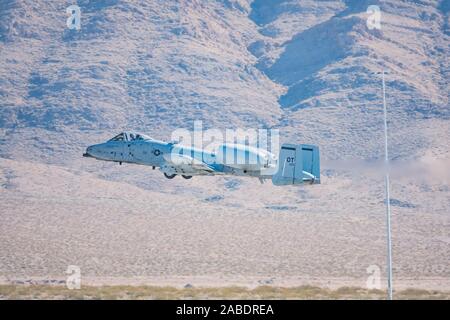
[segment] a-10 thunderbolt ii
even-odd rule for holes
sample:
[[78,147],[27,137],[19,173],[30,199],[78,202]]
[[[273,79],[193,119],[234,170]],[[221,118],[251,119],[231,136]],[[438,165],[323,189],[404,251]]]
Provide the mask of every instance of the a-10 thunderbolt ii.
[[320,184],[320,167],[319,150],[317,146],[301,144],[283,144],[280,149],[278,157],[274,154],[265,150],[244,144],[228,143],[219,144],[215,147],[208,150],[196,148],[192,146],[185,146],[176,142],[164,142],[153,139],[143,134],[132,132],[123,132],[104,143],[89,146],[83,156],[105,161],[137,164],[150,166],[154,169],[159,168],[167,179],[173,179],[177,174],[186,179],[190,179],[194,176],[215,175],[229,175],[255,177],[260,179],[261,183],[270,178],[275,186],[287,185]]

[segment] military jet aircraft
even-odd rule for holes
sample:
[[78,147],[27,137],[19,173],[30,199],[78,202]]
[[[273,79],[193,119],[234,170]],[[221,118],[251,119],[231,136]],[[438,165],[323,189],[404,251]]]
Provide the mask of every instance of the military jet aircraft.
[[153,139],[143,134],[129,131],[118,134],[113,138],[103,143],[89,146],[83,156],[105,161],[112,161],[121,163],[130,163],[150,166],[154,169],[159,168],[167,179],[172,179],[180,174],[184,179],[190,179],[194,176],[211,175],[230,175],[256,177],[263,183],[267,179],[271,179],[273,184],[279,186],[285,185],[320,184],[320,165],[319,150],[317,146],[311,145],[282,144],[278,157],[274,154],[263,149],[253,147],[245,144],[227,143],[218,144],[212,148],[200,149],[190,146],[185,146],[176,142],[165,142]]

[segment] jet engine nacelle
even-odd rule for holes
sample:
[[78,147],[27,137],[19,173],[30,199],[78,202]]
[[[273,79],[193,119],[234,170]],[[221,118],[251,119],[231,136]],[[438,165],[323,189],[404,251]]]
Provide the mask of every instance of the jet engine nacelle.
[[313,184],[320,184],[320,166],[319,147],[312,145],[305,145],[283,144],[281,148],[277,165],[278,167],[277,172],[272,177],[273,184],[278,186],[287,185],[294,185],[306,183]]
[[267,168],[272,160],[271,154],[264,150],[258,149],[254,147],[246,145],[234,144],[223,144],[216,150],[216,155],[218,162],[232,168],[243,170],[253,171],[257,171],[262,169]]

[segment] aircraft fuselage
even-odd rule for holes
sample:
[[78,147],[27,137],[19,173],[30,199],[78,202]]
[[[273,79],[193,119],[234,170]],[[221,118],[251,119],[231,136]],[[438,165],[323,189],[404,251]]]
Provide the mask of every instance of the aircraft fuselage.
[[204,150],[187,146],[155,140],[140,140],[136,141],[109,141],[104,143],[93,145],[88,147],[84,156],[106,161],[111,161],[121,163],[130,163],[149,166],[158,168],[169,175],[178,174],[185,174],[189,176],[198,175],[208,175],[209,173],[205,171],[194,172],[187,168],[183,169],[179,169],[175,166],[170,165],[168,160],[175,155],[183,155],[204,163],[213,169],[215,174],[226,174],[259,177],[270,177],[270,174],[261,174],[261,170],[268,169],[275,166],[276,157],[272,153],[244,145],[236,144],[224,144],[217,146],[211,150]]
[[229,175],[258,177],[262,183],[266,179],[271,179],[275,185],[293,185],[306,183],[315,184],[320,183],[320,164],[318,147],[311,145],[303,145],[285,144],[281,146],[279,157],[267,150],[243,144],[225,143],[207,146],[205,149],[187,146],[173,142],[166,142],[153,139],[142,134],[128,132],[124,132],[104,143],[89,146],[83,156],[105,161],[111,161],[121,163],[129,163],[150,166],[154,169],[159,168],[167,178],[172,179],[178,174],[189,180],[192,176],[211,175]]

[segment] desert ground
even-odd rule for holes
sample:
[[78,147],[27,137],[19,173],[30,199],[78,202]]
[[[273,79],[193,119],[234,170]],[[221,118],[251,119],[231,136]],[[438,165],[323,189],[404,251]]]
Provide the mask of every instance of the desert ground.
[[[80,267],[82,288],[109,286],[172,287],[178,291],[185,287],[218,289],[238,286],[250,291],[262,286],[290,289],[312,286],[324,291],[319,295],[333,297],[332,291],[344,288],[362,288],[365,293],[356,297],[376,297],[381,294],[377,291],[367,293],[368,267],[379,267],[381,293],[386,287],[386,268],[385,210],[382,200],[382,178],[378,190],[364,194],[365,181],[324,177],[322,185],[305,188],[278,188],[249,179],[234,179],[217,177],[165,180],[159,172],[129,165],[119,167],[127,175],[149,181],[150,186],[137,186],[125,181],[111,181],[94,174],[57,166],[1,159],[0,224],[0,283],[7,292],[29,288],[52,285],[64,288],[69,265]],[[393,241],[394,287],[398,292],[410,289],[436,291],[445,296],[450,289],[449,250],[449,219],[444,202],[436,203],[425,197],[418,199],[410,199],[411,203],[421,203],[424,212],[413,206],[393,206]],[[404,199],[408,197],[408,190],[394,183],[393,190]],[[106,170],[120,170],[117,164],[92,162]],[[434,197],[441,195],[436,188]]]
[[[386,292],[374,289],[370,290],[356,287],[342,287],[336,290],[311,286],[304,286],[287,288],[268,286],[262,286],[252,289],[244,287],[217,287],[213,288],[203,287],[197,288],[191,287],[185,288],[141,286],[92,286],[84,287],[79,290],[70,290],[63,286],[39,285],[20,286],[10,285],[0,285],[0,299],[85,299],[101,299],[114,300],[168,299],[172,300],[181,299],[272,299],[299,299],[303,300],[312,299],[316,300],[323,299],[329,300],[334,299],[355,299],[360,300],[379,299],[386,299]],[[420,299],[446,300],[450,299],[450,293],[434,290],[407,289],[395,292],[395,299],[403,300]]]

